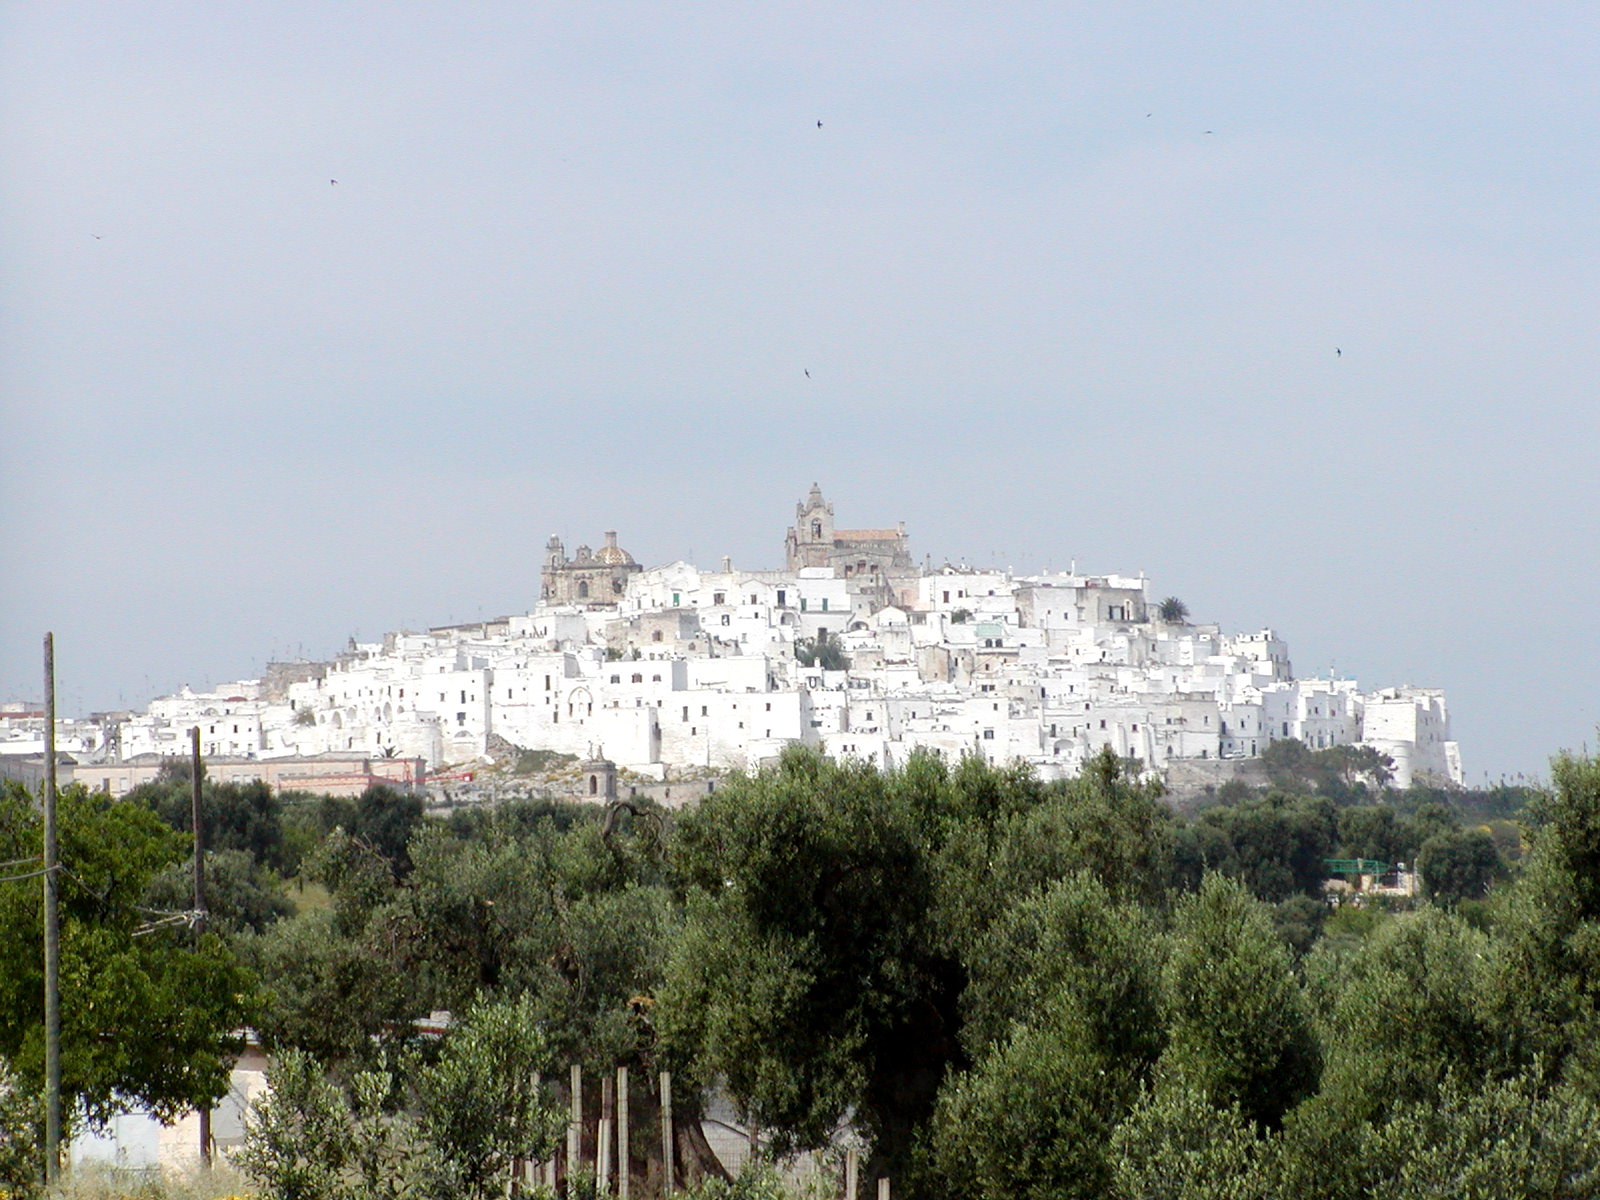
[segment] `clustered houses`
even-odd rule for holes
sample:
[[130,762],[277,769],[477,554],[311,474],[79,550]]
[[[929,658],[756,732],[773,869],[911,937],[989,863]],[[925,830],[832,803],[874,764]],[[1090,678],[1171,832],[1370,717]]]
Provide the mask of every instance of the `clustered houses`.
[[905,528],[836,530],[832,509],[815,486],[797,507],[782,570],[738,571],[726,557],[714,572],[683,562],[644,569],[607,532],[603,548],[568,557],[557,537],[547,547],[539,606],[528,614],[357,643],[330,663],[276,665],[266,679],[160,699],[117,730],[121,755],[182,753],[190,727],[199,724],[206,753],[259,758],[337,754],[424,760],[430,767],[470,763],[511,745],[599,757],[656,779],[682,767],[756,767],[793,741],[889,767],[922,747],[953,757],[974,752],[994,762],[1026,761],[1046,777],[1070,775],[1105,745],[1158,771],[1184,770],[1219,780],[1277,739],[1296,738],[1313,748],[1364,742],[1391,754],[1402,786],[1419,777],[1461,782],[1461,767],[1440,691],[1407,687],[1362,694],[1353,680],[1294,678],[1286,644],[1270,630],[1229,636],[1215,626],[1162,620],[1143,577],[1069,573],[1028,576],[962,567],[918,568],[908,553]]

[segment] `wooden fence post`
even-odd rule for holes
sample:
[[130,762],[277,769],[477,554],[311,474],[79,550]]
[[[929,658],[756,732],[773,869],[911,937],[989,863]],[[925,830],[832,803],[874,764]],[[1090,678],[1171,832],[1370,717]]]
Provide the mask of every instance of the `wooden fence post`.
[[611,1151],[612,1121],[611,1115],[614,1098],[614,1082],[608,1074],[601,1077],[601,1105],[597,1125],[596,1170],[596,1195],[603,1195],[609,1188],[612,1157]]
[[583,1111],[582,1106],[582,1070],[580,1065],[574,1063],[570,1069],[570,1102],[567,1144],[567,1173],[570,1189],[581,1168],[581,1146]]
[[671,1084],[671,1073],[663,1070],[660,1074],[661,1106],[661,1131],[663,1155],[663,1197],[671,1196],[674,1190],[674,1176],[673,1151],[674,1147]]
[[844,1200],[857,1200],[859,1169],[858,1151],[854,1148],[846,1149],[845,1162]]
[[630,1141],[628,1075],[627,1066],[617,1067],[617,1120],[618,1200],[629,1200],[630,1184]]

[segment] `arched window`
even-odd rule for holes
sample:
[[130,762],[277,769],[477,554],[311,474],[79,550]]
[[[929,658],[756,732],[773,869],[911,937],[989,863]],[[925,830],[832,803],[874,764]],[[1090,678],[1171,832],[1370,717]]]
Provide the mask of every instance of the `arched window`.
[[577,592],[579,598],[589,598],[590,592],[588,581],[584,580],[579,582]]
[[592,773],[589,780],[589,790],[591,795],[596,795],[598,792],[598,776]]
[[822,534],[822,524],[820,520],[814,520],[812,523],[812,534],[813,538],[821,539]]

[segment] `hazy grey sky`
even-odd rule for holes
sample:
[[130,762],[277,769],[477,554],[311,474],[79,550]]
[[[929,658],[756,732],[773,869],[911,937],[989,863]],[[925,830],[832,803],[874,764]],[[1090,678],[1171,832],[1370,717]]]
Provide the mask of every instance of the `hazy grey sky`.
[[1297,670],[1446,688],[1469,777],[1543,771],[1549,753],[1590,739],[1600,716],[1598,390],[1600,375],[1600,10],[1585,3],[788,4],[16,2],[0,10],[0,301],[4,309],[0,697],[38,697],[41,633],[56,631],[61,706],[86,711],[254,673],[275,653],[330,654],[351,635],[529,609],[546,536],[596,543],[607,527],[641,560],[776,566],[795,500],[820,480],[844,525],[908,521],[916,553],[973,563],[1138,572],[1233,632],[1271,625],[1289,640]]

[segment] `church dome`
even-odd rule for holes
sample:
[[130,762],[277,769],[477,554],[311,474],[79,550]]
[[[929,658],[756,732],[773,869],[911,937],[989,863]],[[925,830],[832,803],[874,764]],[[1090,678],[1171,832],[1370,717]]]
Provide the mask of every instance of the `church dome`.
[[617,541],[617,535],[615,531],[605,531],[605,544],[594,556],[595,561],[608,565],[634,565],[635,561],[629,553],[618,546]]

